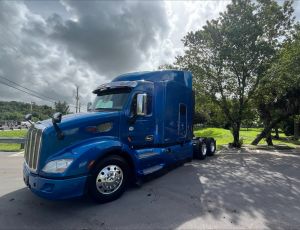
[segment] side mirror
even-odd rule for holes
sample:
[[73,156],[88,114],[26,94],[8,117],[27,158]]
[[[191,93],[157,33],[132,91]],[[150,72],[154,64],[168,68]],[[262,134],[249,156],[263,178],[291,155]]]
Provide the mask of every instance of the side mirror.
[[54,128],[56,132],[56,137],[57,135],[58,140],[62,140],[64,139],[64,135],[63,133],[57,124],[58,123],[60,123],[62,118],[62,114],[61,112],[57,112],[55,113],[54,113],[52,117],[52,121]]
[[26,114],[24,118],[26,122],[27,120],[28,122],[32,120],[32,114]]
[[62,118],[62,113],[58,112],[56,112],[55,114],[54,112],[52,119],[52,123],[56,123],[54,124],[59,123],[60,123]]
[[144,94],[137,94],[137,101],[136,114],[142,116],[146,115],[147,113],[147,94],[143,93]]
[[92,102],[88,102],[87,107],[87,111],[91,111],[92,109]]

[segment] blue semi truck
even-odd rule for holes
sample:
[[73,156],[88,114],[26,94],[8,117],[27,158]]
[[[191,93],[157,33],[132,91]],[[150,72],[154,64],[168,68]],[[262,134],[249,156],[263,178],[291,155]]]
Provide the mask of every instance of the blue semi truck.
[[[93,92],[96,96],[87,113],[82,113],[64,116],[60,113],[55,113],[51,119],[32,124],[28,132],[25,147],[23,174],[24,181],[31,191],[40,196],[49,199],[64,199],[77,197],[87,194],[91,195],[96,201],[101,203],[114,200],[121,196],[130,183],[138,183],[146,176],[194,158],[203,159],[208,155],[214,155],[216,148],[216,141],[211,138],[193,138],[194,94],[192,88],[192,76],[190,72],[173,70],[131,73],[119,76],[109,83],[100,85]],[[26,120],[31,121],[31,115],[27,115]]]

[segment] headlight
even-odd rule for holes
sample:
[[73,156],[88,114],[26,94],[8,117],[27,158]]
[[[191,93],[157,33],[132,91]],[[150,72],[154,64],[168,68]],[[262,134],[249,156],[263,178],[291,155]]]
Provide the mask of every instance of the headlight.
[[56,160],[48,162],[44,167],[42,170],[43,172],[50,173],[62,173],[69,167],[73,160],[74,159],[59,159],[61,160]]

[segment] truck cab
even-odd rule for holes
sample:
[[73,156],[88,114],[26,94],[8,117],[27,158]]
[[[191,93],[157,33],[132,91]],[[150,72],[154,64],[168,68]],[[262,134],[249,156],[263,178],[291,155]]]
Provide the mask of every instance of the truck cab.
[[96,96],[88,112],[63,116],[57,115],[51,119],[35,123],[28,131],[25,147],[23,174],[25,183],[35,194],[48,199],[63,199],[81,196],[88,192],[97,202],[107,202],[115,199],[122,195],[129,183],[138,181],[145,176],[161,170],[171,165],[189,160],[196,156],[201,159],[208,154],[212,155],[215,150],[215,141],[211,139],[205,139],[193,138],[193,124],[194,102],[191,73],[186,71],[168,70],[164,71],[142,72],[120,75],[110,82],[96,87],[93,92]]

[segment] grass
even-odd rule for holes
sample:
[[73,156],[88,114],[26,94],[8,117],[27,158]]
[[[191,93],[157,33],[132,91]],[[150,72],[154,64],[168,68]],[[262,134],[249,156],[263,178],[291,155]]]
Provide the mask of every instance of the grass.
[[[216,139],[217,143],[217,148],[219,149],[223,148],[224,145],[228,145],[228,143],[233,142],[233,138],[230,130],[228,130],[220,128],[202,128],[204,129],[199,129],[194,132],[195,136],[208,137],[212,137]],[[243,144],[246,145],[250,145],[251,143],[256,137],[260,132],[263,129],[259,128],[253,128],[245,129],[247,128],[242,128],[240,132],[240,138],[243,139]],[[273,144],[276,146],[284,146],[288,148],[293,148],[300,147],[300,141],[291,140],[290,138],[286,137],[284,133],[280,133],[280,137],[279,140],[273,140]],[[259,143],[258,147],[262,147],[266,146],[266,143],[264,139]]]
[[[24,137],[26,135],[27,131],[28,130],[10,130],[8,131],[0,131],[0,137]],[[0,151],[9,151],[14,152],[21,151],[21,144],[14,144],[4,143],[0,143]]]

